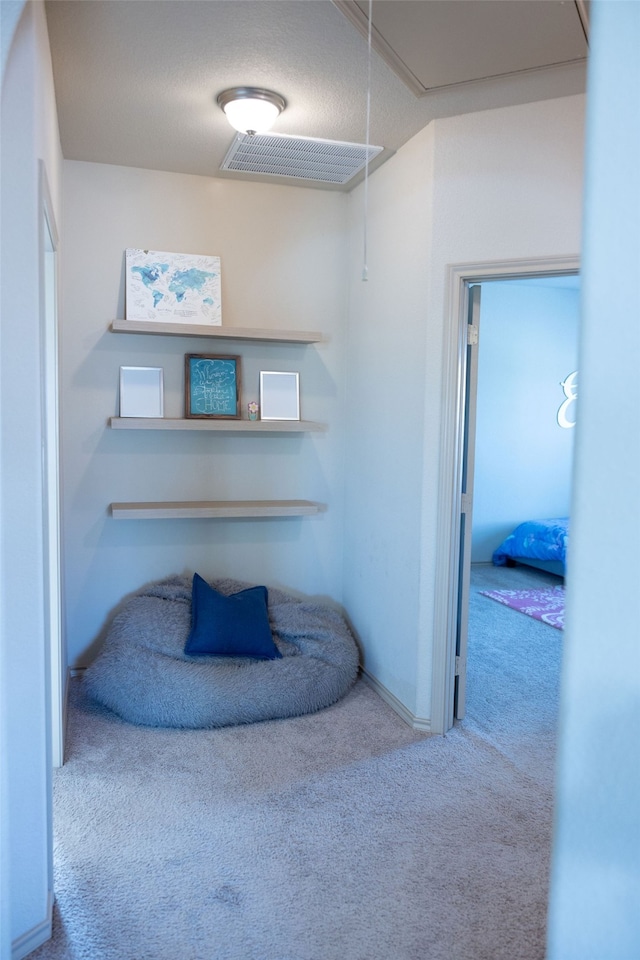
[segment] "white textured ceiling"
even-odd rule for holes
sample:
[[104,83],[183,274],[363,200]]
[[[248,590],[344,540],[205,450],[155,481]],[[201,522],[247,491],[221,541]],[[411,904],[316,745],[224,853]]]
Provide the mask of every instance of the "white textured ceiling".
[[[63,153],[68,158],[212,176],[235,176],[218,170],[235,135],[214,100],[222,89],[240,84],[271,88],[286,97],[287,103],[272,132],[364,143],[366,134],[367,46],[365,35],[368,0],[352,3],[327,0],[50,0],[46,3]],[[563,0],[374,0],[373,17],[378,50],[372,57],[370,142],[385,147],[373,169],[434,118],[583,92],[587,46],[576,2]],[[419,81],[420,96],[407,85],[407,71]]]

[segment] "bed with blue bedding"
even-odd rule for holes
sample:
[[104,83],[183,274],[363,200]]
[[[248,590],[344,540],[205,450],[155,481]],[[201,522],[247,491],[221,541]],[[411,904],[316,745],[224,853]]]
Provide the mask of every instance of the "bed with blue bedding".
[[519,562],[562,576],[565,576],[568,540],[569,518],[552,518],[554,519],[532,520],[520,523],[494,552],[492,560],[495,566],[514,565]]

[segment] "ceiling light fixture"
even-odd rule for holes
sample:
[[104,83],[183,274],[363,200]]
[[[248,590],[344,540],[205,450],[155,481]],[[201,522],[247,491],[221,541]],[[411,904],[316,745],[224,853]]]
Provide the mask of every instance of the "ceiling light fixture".
[[251,136],[268,131],[279,115],[286,108],[286,102],[283,97],[276,93],[262,88],[250,87],[235,87],[224,90],[217,97],[217,102],[225,114],[232,127],[241,133]]

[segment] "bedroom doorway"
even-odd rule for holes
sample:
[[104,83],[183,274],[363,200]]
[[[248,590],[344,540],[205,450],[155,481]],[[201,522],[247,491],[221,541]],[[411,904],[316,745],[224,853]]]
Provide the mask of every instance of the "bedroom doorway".
[[[466,441],[463,463],[463,491],[472,492],[472,514],[462,554],[468,562],[462,571],[460,588],[461,620],[468,623],[472,638],[477,635],[466,588],[471,565],[476,578],[503,577],[492,563],[494,552],[522,521],[567,517],[570,511],[575,410],[580,281],[575,275],[487,281],[470,287],[470,302],[478,314],[475,322],[479,332],[475,362],[469,363]],[[538,561],[531,559],[532,587],[540,576],[542,586],[555,582],[548,574],[553,566],[543,563],[547,577],[534,569]],[[457,720],[464,715],[464,691],[459,689],[454,709]],[[507,576],[506,585],[518,582],[525,569]],[[547,527],[544,534],[555,535],[556,527]],[[474,475],[467,480],[464,474],[472,470]]]
[[[469,590],[473,544],[474,485],[476,441],[477,366],[480,342],[481,285],[497,281],[520,281],[524,284],[541,283],[547,278],[571,277],[580,273],[578,257],[533,261],[522,261],[454,266],[449,269],[450,344],[449,360],[445,374],[445,401],[440,481],[439,562],[437,574],[437,605],[435,613],[435,652],[432,694],[434,732],[445,732],[452,727],[455,719],[463,719],[465,710],[466,673]],[[505,396],[505,410],[509,401]]]

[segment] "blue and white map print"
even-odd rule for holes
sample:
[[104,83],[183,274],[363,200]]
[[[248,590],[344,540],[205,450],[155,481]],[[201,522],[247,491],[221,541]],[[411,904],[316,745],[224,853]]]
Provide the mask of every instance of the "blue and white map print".
[[126,249],[126,319],[214,325],[221,325],[220,257],[170,253],[138,249]]

